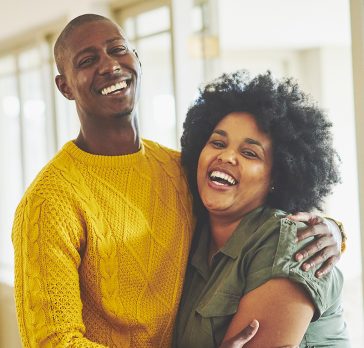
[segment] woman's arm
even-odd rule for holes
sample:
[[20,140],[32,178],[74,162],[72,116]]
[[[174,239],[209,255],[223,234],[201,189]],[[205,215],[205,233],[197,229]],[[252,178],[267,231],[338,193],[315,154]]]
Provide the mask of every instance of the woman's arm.
[[252,340],[245,344],[244,347],[265,348],[298,346],[314,314],[314,306],[308,295],[300,285],[290,280],[283,278],[276,278],[268,281],[262,285],[243,296],[240,301],[237,312],[234,316],[224,338],[223,342],[230,339],[238,333],[254,319],[259,320],[259,330]]

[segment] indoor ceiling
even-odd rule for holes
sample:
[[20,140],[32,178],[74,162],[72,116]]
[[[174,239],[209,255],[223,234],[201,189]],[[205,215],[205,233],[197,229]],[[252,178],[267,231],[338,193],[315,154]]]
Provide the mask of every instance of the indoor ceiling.
[[[241,47],[255,49],[279,47],[290,47],[303,48],[324,45],[350,45],[350,37],[349,0],[217,0],[218,5],[218,24],[221,46],[227,49],[232,49]],[[30,0],[1,0],[0,23],[0,41],[18,37],[32,29],[38,28],[64,17],[70,17],[78,14],[89,8],[91,3],[93,8],[102,7],[107,0]]]

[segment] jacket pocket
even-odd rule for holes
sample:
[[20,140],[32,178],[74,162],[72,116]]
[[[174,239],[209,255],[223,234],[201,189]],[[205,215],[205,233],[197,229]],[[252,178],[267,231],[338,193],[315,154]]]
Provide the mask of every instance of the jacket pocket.
[[232,294],[222,293],[216,293],[206,302],[202,301],[195,311],[201,316],[202,327],[200,328],[209,336],[210,336],[213,343],[213,347],[218,347],[221,343],[234,314],[236,313],[240,301],[240,297]]

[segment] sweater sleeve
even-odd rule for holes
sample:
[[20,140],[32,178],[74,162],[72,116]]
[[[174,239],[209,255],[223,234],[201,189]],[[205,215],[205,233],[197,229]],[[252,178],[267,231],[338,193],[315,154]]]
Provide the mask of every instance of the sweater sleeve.
[[24,347],[104,347],[85,338],[85,326],[82,319],[82,307],[78,269],[81,261],[80,251],[84,242],[82,228],[77,220],[68,216],[60,205],[55,202],[50,203],[43,198],[36,195],[28,195],[19,205],[16,212],[12,235],[15,255],[15,294],[17,317],[22,342]]

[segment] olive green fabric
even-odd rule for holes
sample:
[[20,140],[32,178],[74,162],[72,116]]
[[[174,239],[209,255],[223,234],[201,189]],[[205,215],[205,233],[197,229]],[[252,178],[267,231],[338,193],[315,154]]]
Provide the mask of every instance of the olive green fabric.
[[215,254],[210,268],[208,264],[208,252],[210,240],[208,228],[203,228],[196,233],[195,247],[192,252],[186,276],[183,294],[176,323],[174,338],[174,347],[193,348],[201,348],[218,347],[222,340],[242,296],[248,292],[258,287],[272,278],[281,277],[288,278],[302,285],[310,296],[316,308],[314,317],[308,328],[300,347],[338,347],[343,348],[350,347],[340,304],[340,297],[343,281],[341,272],[336,268],[322,279],[317,279],[314,275],[314,271],[304,272],[300,269],[300,262],[294,261],[293,257],[294,252],[302,248],[304,243],[295,243],[297,228],[304,228],[303,224],[298,224],[286,218],[284,212],[264,207],[260,207],[246,215],[224,247]]

